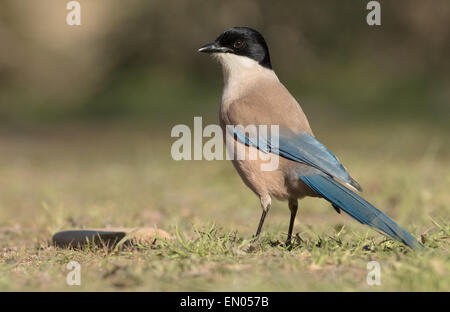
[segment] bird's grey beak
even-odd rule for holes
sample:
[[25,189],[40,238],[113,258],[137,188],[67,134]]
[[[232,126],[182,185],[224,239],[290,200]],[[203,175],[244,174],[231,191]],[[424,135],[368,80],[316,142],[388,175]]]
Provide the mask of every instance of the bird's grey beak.
[[226,47],[221,47],[218,43],[214,42],[212,42],[207,44],[206,44],[199,48],[198,51],[198,52],[209,53],[222,53],[231,52],[232,50]]

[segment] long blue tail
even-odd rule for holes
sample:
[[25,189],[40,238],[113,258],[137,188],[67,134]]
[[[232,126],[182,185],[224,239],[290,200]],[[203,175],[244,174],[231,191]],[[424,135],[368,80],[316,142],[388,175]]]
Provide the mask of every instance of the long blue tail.
[[422,249],[423,245],[419,242],[409,233],[398,225],[395,221],[358,195],[331,178],[331,177],[320,175],[303,175],[299,178],[306,183],[310,188],[336,206],[343,210],[361,223],[369,225],[378,229],[384,233],[416,250]]

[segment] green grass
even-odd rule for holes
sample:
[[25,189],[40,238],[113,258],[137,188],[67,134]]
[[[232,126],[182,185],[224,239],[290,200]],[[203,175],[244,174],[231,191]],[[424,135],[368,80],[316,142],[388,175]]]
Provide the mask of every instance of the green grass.
[[[0,290],[53,290],[72,291],[76,290],[223,291],[354,291],[414,291],[449,290],[450,182],[449,135],[447,131],[429,126],[403,124],[360,127],[356,125],[335,125],[340,131],[331,131],[327,124],[314,122],[316,134],[342,161],[364,188],[364,197],[391,216],[415,236],[424,241],[427,250],[418,254],[362,225],[345,215],[338,215],[325,200],[307,199],[301,201],[295,227],[296,239],[291,247],[284,245],[289,219],[287,203],[275,202],[266,220],[259,247],[251,249],[249,244],[260,217],[259,199],[243,185],[229,161],[205,161],[175,162],[170,157],[170,131],[156,133],[143,126],[82,126],[34,131],[1,131],[0,137]],[[51,246],[51,235],[56,231],[73,228],[108,226],[140,227],[154,226],[172,233],[173,240],[157,240],[151,244],[124,247],[116,250],[93,246],[79,250],[61,249]],[[66,264],[74,259],[81,264],[81,286],[66,286]],[[377,260],[381,267],[381,286],[369,286],[366,282],[368,261]]]

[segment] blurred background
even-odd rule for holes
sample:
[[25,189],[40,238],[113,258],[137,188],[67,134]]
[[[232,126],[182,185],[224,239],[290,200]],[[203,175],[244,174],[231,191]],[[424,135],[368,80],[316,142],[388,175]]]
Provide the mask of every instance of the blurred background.
[[[425,1],[382,1],[382,27],[366,25],[367,1],[287,1],[282,4],[264,3],[260,1],[158,1],[130,0],[125,4],[118,0],[81,0],[81,26],[67,26],[66,21],[66,1],[43,0],[37,1],[7,0],[0,3],[0,124],[13,126],[34,123],[58,123],[72,121],[139,120],[156,127],[165,126],[179,120],[191,121],[193,115],[216,116],[222,81],[219,66],[207,57],[196,52],[199,46],[214,39],[223,31],[233,26],[251,26],[264,34],[270,49],[274,69],[309,113],[317,110],[332,115],[335,122],[349,118],[371,122],[409,120],[448,124],[450,89],[450,5],[447,0]],[[310,114],[314,121],[319,114]]]
[[[395,216],[397,206],[403,205],[395,191],[403,181],[423,181],[409,190],[422,200],[432,198],[436,191],[429,179],[449,181],[448,168],[450,96],[450,4],[447,0],[423,1],[381,1],[381,26],[368,26],[366,22],[366,1],[288,1],[278,4],[255,1],[149,1],[81,0],[81,26],[66,25],[67,1],[42,0],[38,1],[13,0],[0,3],[0,209],[6,217],[3,222],[25,222],[35,215],[55,214],[59,206],[64,213],[60,223],[47,220],[52,227],[122,225],[127,222],[131,224],[173,224],[196,218],[204,222],[206,216],[237,218],[236,228],[254,231],[238,224],[260,212],[249,208],[244,218],[237,209],[228,210],[248,201],[248,207],[259,206],[253,194],[244,187],[228,162],[174,162],[170,156],[170,129],[177,123],[192,125],[194,116],[203,116],[204,124],[216,123],[222,86],[222,75],[219,65],[209,57],[197,52],[198,47],[213,40],[224,30],[237,25],[250,26],[262,32],[268,42],[275,71],[302,105],[318,138],[340,157],[353,174],[376,198],[382,186],[387,188],[386,205]],[[216,204],[212,209],[204,198],[227,198],[231,192],[235,202]],[[392,183],[380,182],[380,169]],[[426,177],[439,169],[443,176]],[[86,218],[90,213],[107,219]],[[417,213],[403,215],[412,219]],[[285,221],[284,210],[279,219]]]

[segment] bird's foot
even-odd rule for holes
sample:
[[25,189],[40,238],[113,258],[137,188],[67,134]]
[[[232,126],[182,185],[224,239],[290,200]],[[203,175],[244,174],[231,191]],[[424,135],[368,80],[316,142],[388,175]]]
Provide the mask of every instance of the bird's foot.
[[289,251],[293,249],[294,247],[299,246],[302,241],[298,233],[296,235],[292,237],[288,237],[286,241],[285,242],[285,246]]
[[285,242],[285,246],[292,246],[292,241],[291,237],[288,237],[286,241]]
[[258,251],[262,249],[261,242],[260,244],[259,237],[255,237],[253,240],[246,245],[244,246],[243,250],[248,253],[250,253]]

